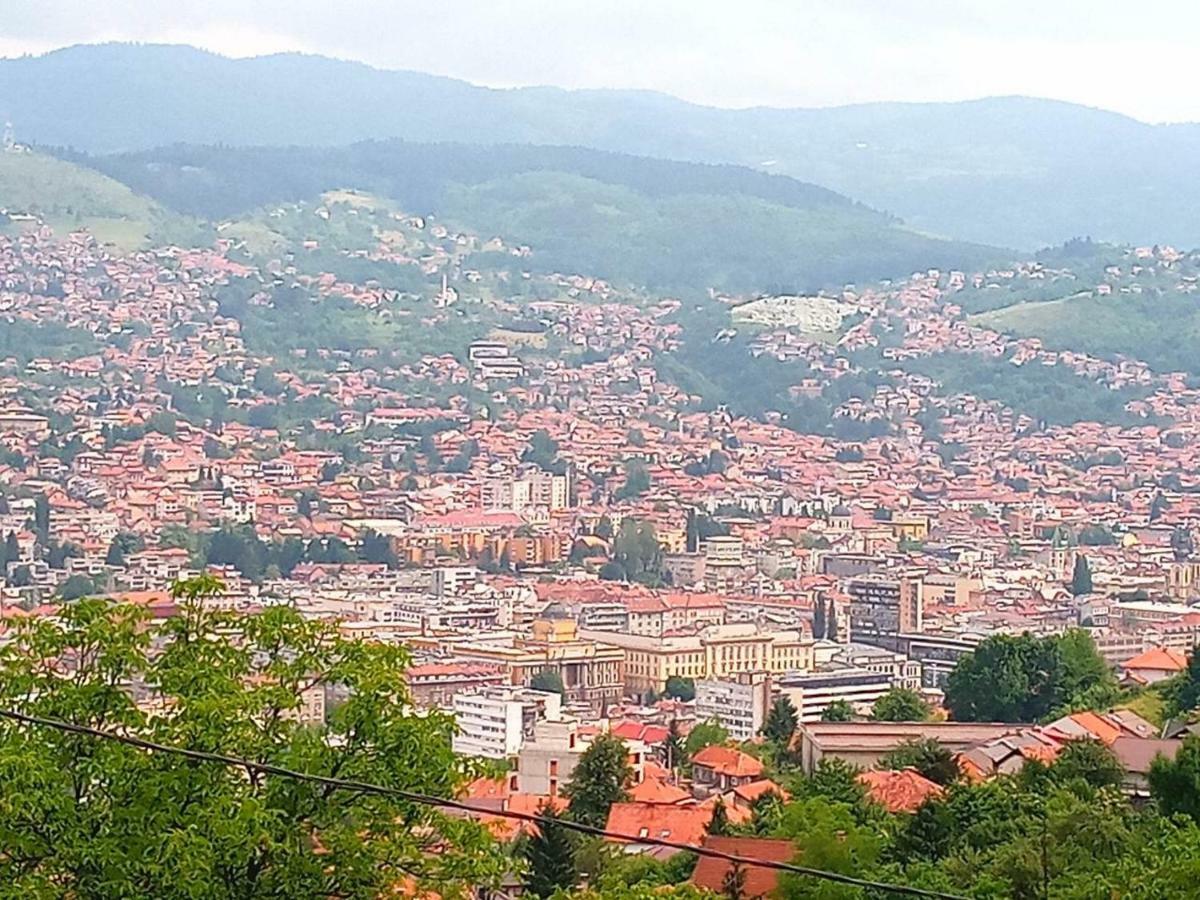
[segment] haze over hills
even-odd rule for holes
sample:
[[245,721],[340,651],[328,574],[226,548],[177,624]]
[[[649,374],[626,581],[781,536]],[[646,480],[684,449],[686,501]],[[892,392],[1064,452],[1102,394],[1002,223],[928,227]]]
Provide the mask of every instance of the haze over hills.
[[1116,114],[1058,102],[1016,97],[943,104],[880,104],[824,109],[712,109],[651,92],[530,88],[498,91],[421,73],[376,70],[362,64],[289,54],[234,61],[183,46],[100,45],[70,48],[43,56],[0,61],[0,117],[12,120],[21,140],[104,153],[182,142],[236,145],[342,145],[373,138],[480,143],[570,144],[657,157],[765,167],[839,192],[899,216],[915,229],[991,244],[1031,248],[1081,235],[1122,242],[1200,245],[1200,223],[1191,213],[1200,199],[1200,185],[1182,176],[1200,152],[1200,125],[1153,126]]

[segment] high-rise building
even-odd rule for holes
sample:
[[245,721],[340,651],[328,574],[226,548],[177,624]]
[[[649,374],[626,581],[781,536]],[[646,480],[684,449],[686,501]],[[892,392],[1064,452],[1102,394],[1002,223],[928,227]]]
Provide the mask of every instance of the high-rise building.
[[876,574],[854,578],[848,582],[850,639],[864,643],[890,646],[896,636],[903,633],[919,633],[923,627],[923,585],[920,573],[898,573],[893,575]]
[[741,742],[751,740],[760,732],[764,724],[771,705],[772,677],[768,671],[743,672],[723,679],[700,679],[695,682],[695,714],[699,721],[716,721],[729,732],[731,739]]
[[508,759],[516,757],[526,740],[531,737],[539,720],[557,721],[561,716],[561,696],[557,693],[505,686],[491,686],[454,696],[453,706],[457,727],[452,743],[454,752],[461,755],[494,759]]

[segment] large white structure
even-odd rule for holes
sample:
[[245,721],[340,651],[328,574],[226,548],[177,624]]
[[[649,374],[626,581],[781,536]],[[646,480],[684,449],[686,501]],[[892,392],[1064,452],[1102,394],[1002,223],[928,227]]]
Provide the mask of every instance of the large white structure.
[[801,722],[819,722],[823,712],[836,701],[846,701],[856,712],[867,713],[876,701],[892,687],[892,679],[889,673],[849,666],[811,672],[786,674],[776,679],[776,687],[779,693],[789,698],[797,710]]
[[553,511],[567,509],[570,505],[570,477],[568,473],[558,474],[547,472],[535,467],[529,467],[516,474],[506,473],[487,475],[481,485],[481,504],[486,510],[522,513],[531,509]]
[[695,714],[699,721],[716,721],[729,732],[730,737],[736,741],[747,741],[756,736],[762,729],[771,705],[772,682],[770,673],[763,671],[742,673],[725,679],[703,679],[695,682]]
[[454,696],[453,707],[458,729],[451,742],[454,752],[461,755],[494,759],[508,759],[516,757],[527,739],[531,737],[539,721],[559,721],[562,716],[562,700],[560,694],[506,686],[493,686]]

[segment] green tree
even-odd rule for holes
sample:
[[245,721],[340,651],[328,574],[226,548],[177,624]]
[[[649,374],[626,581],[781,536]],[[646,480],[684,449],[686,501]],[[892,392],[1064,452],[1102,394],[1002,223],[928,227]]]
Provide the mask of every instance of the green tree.
[[123,532],[114,537],[106,556],[106,564],[113,566],[124,566],[128,554],[139,552],[144,549],[145,544],[140,535],[127,532]]
[[[856,820],[852,806],[819,798],[797,800],[785,809],[778,836],[788,838],[796,844],[799,857],[805,866],[860,877],[872,875],[885,846],[883,837],[873,828],[863,826]],[[786,873],[780,877],[778,895],[783,898],[819,898],[826,900],[848,900],[865,897],[861,889],[833,883],[798,874]]]
[[1110,707],[1120,696],[1119,686],[1112,669],[1100,654],[1090,633],[1083,628],[1073,628],[1054,638],[1046,639],[1054,642],[1061,658],[1062,674],[1060,703],[1075,709],[1092,709]]
[[953,754],[933,738],[907,740],[880,758],[879,768],[892,770],[915,769],[926,778],[941,785],[947,785],[958,779],[961,773]]
[[532,434],[528,445],[521,455],[522,461],[534,464],[547,471],[553,471],[559,467],[557,456],[559,445],[545,429],[540,429]]
[[685,768],[689,763],[689,758],[684,741],[680,733],[677,719],[672,719],[668,728],[668,736],[665,742],[664,750],[666,766],[671,770]]
[[872,706],[872,718],[878,721],[903,722],[918,722],[927,720],[932,712],[930,706],[916,691],[906,688],[894,687],[881,696]]
[[1148,778],[1152,795],[1163,815],[1185,814],[1200,824],[1200,737],[1189,735],[1183,741],[1172,760],[1161,754],[1152,762]]
[[753,834],[761,836],[769,836],[777,831],[781,822],[784,809],[786,804],[781,794],[773,790],[769,790],[760,794],[751,802],[751,819],[749,825],[749,829]]
[[624,742],[611,734],[602,734],[596,738],[580,757],[569,782],[562,792],[569,802],[568,812],[574,821],[598,828],[605,827],[611,806],[626,799],[628,787],[632,779],[628,750]]
[[696,723],[686,737],[685,749],[689,758],[708,746],[715,745],[723,745],[729,741],[729,732],[715,720]]
[[58,588],[56,592],[59,598],[65,601],[73,601],[87,596],[95,592],[96,588],[91,578],[87,576],[76,574],[68,577]]
[[566,690],[560,673],[552,669],[545,669],[536,673],[529,682],[529,687],[534,690],[543,691],[563,695]]
[[720,896],[729,900],[746,900],[745,888],[746,874],[744,866],[740,863],[734,862],[727,869],[722,879],[721,892]]
[[1200,706],[1200,653],[1194,648],[1188,659],[1187,668],[1164,685],[1163,692],[1170,715],[1183,716]]
[[707,833],[710,835],[722,836],[731,834],[732,828],[725,805],[721,797],[718,797],[713,807],[712,816],[707,828]]
[[540,821],[530,834],[522,838],[519,851],[525,863],[524,885],[528,893],[539,898],[549,898],[561,890],[567,890],[575,886],[579,879],[576,857],[578,840],[576,834],[563,824],[560,815],[546,802],[537,810]]
[[842,699],[838,699],[829,704],[822,712],[821,717],[821,721],[828,722],[849,722],[854,720],[854,713],[853,709],[849,703]]
[[396,568],[399,563],[391,539],[370,529],[366,529],[362,535],[359,552],[359,556],[366,562],[386,565],[390,568]]
[[625,480],[614,496],[619,500],[632,498],[640,496],[648,491],[651,485],[651,478],[645,463],[639,460],[628,460],[625,464]]
[[[427,890],[453,891],[498,882],[505,862],[482,826],[397,797],[346,790],[143,750],[115,742],[2,720],[0,724],[0,830],[0,880],[10,892],[88,897],[147,896],[263,897],[380,896],[410,877]],[[90,598],[62,606],[57,616],[10,621],[0,653],[0,705],[37,715],[331,777],[344,777],[445,798],[454,797],[474,771],[451,752],[452,718],[435,711],[414,716],[405,677],[408,653],[398,646],[347,640],[332,623],[306,619],[282,604],[249,616],[216,608],[210,599],[224,588],[207,576],[175,585],[173,592],[180,613],[161,623],[151,621],[145,608]],[[300,721],[304,694],[335,687],[346,698],[322,721]],[[125,685],[142,684],[155,711],[137,705]],[[73,676],[64,678],[57,664],[69,659]]]
[[33,525],[39,543],[44,545],[48,543],[51,513],[48,498],[43,494],[38,494],[35,498],[35,505]]
[[826,604],[823,599],[819,598],[814,602],[814,609],[812,619],[812,633],[815,640],[825,639],[827,631]]
[[1110,749],[1102,743],[1093,739],[1079,739],[1069,741],[1049,768],[1050,776],[1065,783],[1079,778],[1095,788],[1110,787],[1119,787],[1124,779],[1125,769]]
[[773,703],[766,717],[762,731],[765,738],[777,747],[785,749],[789,747],[799,721],[797,710],[791,700],[785,696],[779,696]]
[[635,519],[624,519],[614,541],[612,559],[600,572],[601,577],[611,580],[628,580],[653,586],[659,586],[664,580],[662,565],[662,550],[652,523]]
[[865,787],[857,780],[861,770],[839,758],[833,757],[826,757],[821,759],[811,774],[797,785],[797,793],[808,797],[819,798],[853,807],[862,803],[865,796]]
[[1018,636],[994,635],[981,642],[972,653],[959,660],[948,679],[945,691],[945,703],[955,719],[963,721],[1033,722],[1043,718],[1064,702],[1064,669],[1061,650],[1055,640],[1040,640],[1027,633]]
[[686,702],[691,702],[695,697],[695,685],[693,679],[679,676],[670,676],[666,682],[664,692],[666,696]]
[[5,538],[5,554],[7,562],[15,562],[21,559],[22,552],[19,540],[15,532],[10,531]]
[[658,896],[662,893],[669,897],[668,888],[686,881],[691,876],[698,860],[697,854],[684,851],[676,853],[663,861],[647,855],[612,852],[612,845],[601,841],[595,841],[597,859],[591,859],[587,847],[576,856],[581,869],[594,874],[594,885],[601,897],[622,896],[622,892],[636,887],[657,889],[651,896]]
[[831,597],[827,603],[825,639],[836,642],[840,640],[841,635],[837,609],[835,602]]
[[1070,588],[1073,595],[1078,596],[1091,593],[1093,589],[1093,585],[1089,562],[1086,556],[1082,554],[1077,554],[1075,559]]

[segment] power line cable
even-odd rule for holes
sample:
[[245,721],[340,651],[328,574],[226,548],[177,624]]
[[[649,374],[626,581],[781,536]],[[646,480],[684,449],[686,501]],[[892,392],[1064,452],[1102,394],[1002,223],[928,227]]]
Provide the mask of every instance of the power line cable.
[[168,754],[318,784],[335,789],[397,797],[413,803],[477,815],[498,817],[536,824],[557,825],[576,832],[617,841],[667,848],[722,860],[741,866],[765,868],[807,876],[843,884],[933,900],[968,900],[962,896],[905,885],[874,881],[830,871],[777,861],[744,856],[703,846],[673,841],[648,835],[629,835],[558,818],[551,820],[534,813],[492,809],[457,800],[437,797],[376,784],[303,772],[279,766],[217,753],[167,745],[129,735],[1,708],[0,717],[32,726],[49,728],[78,735],[117,742],[151,752]]

